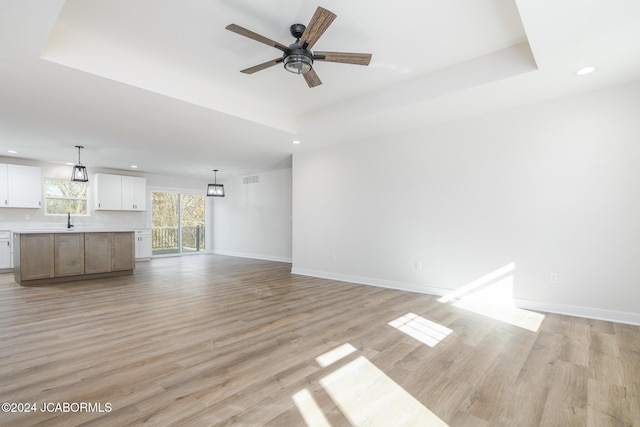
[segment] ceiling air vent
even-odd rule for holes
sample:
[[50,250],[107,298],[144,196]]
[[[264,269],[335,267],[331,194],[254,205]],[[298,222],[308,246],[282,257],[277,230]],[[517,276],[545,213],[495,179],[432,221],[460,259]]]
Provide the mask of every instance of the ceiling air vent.
[[258,183],[259,181],[259,176],[257,175],[255,175],[253,176],[244,177],[243,180],[243,184],[251,184]]

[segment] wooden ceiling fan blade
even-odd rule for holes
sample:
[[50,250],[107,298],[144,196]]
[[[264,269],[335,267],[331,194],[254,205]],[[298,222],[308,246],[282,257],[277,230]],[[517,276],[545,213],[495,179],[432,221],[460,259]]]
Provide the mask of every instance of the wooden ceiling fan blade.
[[311,49],[312,47],[327,29],[337,16],[337,15],[330,11],[319,6],[316,10],[305,30],[300,40],[302,46],[306,49]]
[[372,55],[370,54],[359,53],[337,52],[326,52],[314,51],[314,61],[319,61],[334,62],[350,64],[363,65],[369,65]]
[[248,74],[252,74],[258,71],[268,68],[277,64],[283,62],[283,59],[280,57],[252,67],[242,70],[240,71],[243,73]]
[[265,44],[276,48],[284,52],[288,52],[290,48],[280,43],[275,41],[249,30],[235,24],[231,24],[226,27],[227,30]]
[[304,74],[303,75],[310,89],[311,88],[321,85],[322,83],[314,69],[311,69],[310,71]]

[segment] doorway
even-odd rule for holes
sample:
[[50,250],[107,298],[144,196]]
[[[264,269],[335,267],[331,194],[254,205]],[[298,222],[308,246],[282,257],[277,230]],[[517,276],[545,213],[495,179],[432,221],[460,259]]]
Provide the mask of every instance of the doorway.
[[164,255],[190,253],[197,253],[205,250],[205,200],[203,195],[184,194],[173,192],[152,192],[152,255]]

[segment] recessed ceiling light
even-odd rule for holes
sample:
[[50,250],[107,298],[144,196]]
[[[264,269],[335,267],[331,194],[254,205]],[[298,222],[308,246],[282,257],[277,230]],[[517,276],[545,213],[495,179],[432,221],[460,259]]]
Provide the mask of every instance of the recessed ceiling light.
[[139,167],[136,165],[131,165],[131,168],[137,169]]
[[14,150],[8,150],[8,153],[13,154],[18,154],[18,151]]
[[292,144],[297,144],[295,145],[302,143],[298,140],[294,140],[293,139]]
[[69,162],[67,162],[66,165],[73,166],[75,165],[75,163]]
[[586,75],[592,73],[594,70],[595,72],[595,67],[589,66],[578,69],[575,73],[577,75]]

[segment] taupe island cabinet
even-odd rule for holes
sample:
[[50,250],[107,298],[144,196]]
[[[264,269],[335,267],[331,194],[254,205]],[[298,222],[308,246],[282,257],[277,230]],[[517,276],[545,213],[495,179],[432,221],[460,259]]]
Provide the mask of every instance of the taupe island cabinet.
[[14,232],[14,270],[15,280],[18,284],[27,285],[73,281],[94,278],[133,274],[135,266],[134,231],[63,231],[57,232],[39,231]]

